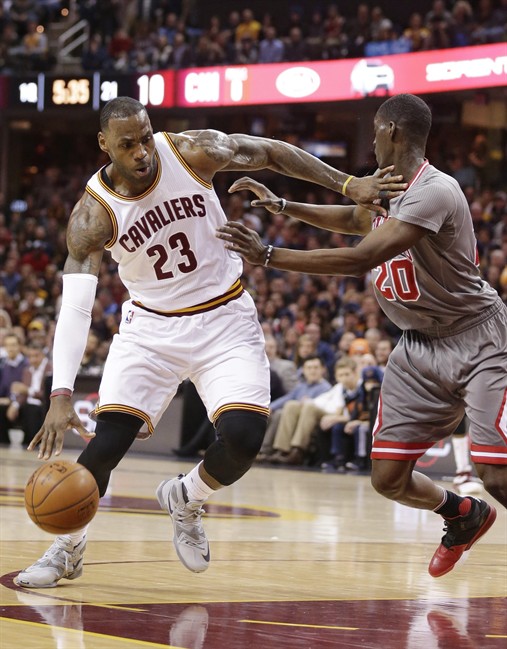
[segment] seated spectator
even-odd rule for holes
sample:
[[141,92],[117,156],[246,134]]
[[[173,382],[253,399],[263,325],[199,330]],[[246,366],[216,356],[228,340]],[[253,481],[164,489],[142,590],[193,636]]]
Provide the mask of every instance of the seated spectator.
[[326,367],[328,374],[328,378],[333,376],[334,372],[335,354],[335,350],[332,345],[321,338],[321,326],[316,323],[308,323],[304,329],[304,334],[310,337],[316,349],[316,353],[323,361]]
[[242,12],[240,21],[235,30],[235,39],[237,44],[241,43],[244,39],[249,39],[255,43],[259,41],[262,28],[261,23],[255,19],[252,9],[245,8]]
[[348,38],[344,30],[345,20],[340,13],[337,4],[331,4],[327,6],[325,17],[323,21],[323,42],[322,46],[323,54],[323,58],[330,59],[340,58],[347,55],[347,50]]
[[[323,14],[319,8],[314,8],[311,14],[309,23],[307,29],[305,38],[308,49],[308,55],[310,60],[318,60],[322,59],[324,36]],[[307,202],[312,202],[311,200]]]
[[498,42],[505,40],[507,24],[507,1],[501,0],[500,6],[494,7],[493,3],[489,0],[479,0],[476,16],[477,27],[473,31],[471,35],[472,41],[475,44]]
[[186,41],[186,37],[183,33],[179,32],[175,34],[174,39],[173,48],[168,59],[168,66],[177,69],[188,67],[192,64],[192,52],[190,47]]
[[273,443],[274,454],[269,458],[270,462],[279,464],[298,465],[303,464],[312,440],[312,435],[323,416],[342,417],[345,408],[344,391],[352,385],[356,388],[358,380],[355,361],[349,358],[345,358],[337,362],[335,369],[335,375],[336,385],[325,392],[313,398],[300,401],[288,400],[284,404]]
[[270,418],[268,426],[260,452],[257,457],[257,461],[269,460],[274,453],[273,443],[277,430],[282,410],[286,404],[293,402],[297,403],[312,399],[321,394],[328,391],[332,387],[324,377],[326,370],[320,358],[315,356],[307,358],[304,362],[302,368],[302,377],[295,386],[294,388],[278,399],[272,401],[270,405]]
[[349,56],[356,58],[362,58],[364,55],[364,46],[371,40],[370,15],[370,9],[368,4],[363,2],[358,4],[355,17],[347,23],[348,47]]
[[103,70],[108,65],[108,54],[103,42],[102,36],[98,33],[91,36],[82,54],[81,63],[83,70],[88,71]]
[[341,472],[348,470],[365,470],[368,465],[368,456],[371,449],[371,436],[377,412],[377,405],[383,374],[382,370],[376,366],[367,366],[361,372],[361,380],[359,386],[354,385],[351,380],[344,396],[346,406],[345,411],[341,416],[324,416],[320,423],[321,438],[330,427],[331,442],[328,453],[331,459],[327,460],[320,465],[324,469],[333,468]]
[[284,44],[282,40],[277,37],[276,27],[270,26],[266,28],[264,38],[260,41],[259,48],[258,63],[277,63],[282,61],[284,56]]
[[10,390],[10,404],[5,413],[10,427],[20,427],[23,431],[24,435],[22,443],[26,447],[41,428],[47,409],[45,402],[45,385],[46,377],[50,375],[52,371],[50,363],[41,344],[32,342],[27,347],[26,353],[28,362],[23,371],[22,380],[11,383]]
[[22,38],[20,45],[10,48],[9,55],[15,57],[19,62],[16,69],[32,70],[41,71],[48,70],[50,66],[50,61],[47,37],[44,33],[44,29],[34,20],[28,20],[26,26],[26,32]]
[[443,23],[449,28],[451,25],[453,20],[452,15],[447,9],[445,0],[433,0],[432,5],[432,9],[426,13],[425,20],[425,25],[430,29],[436,23]]
[[457,0],[452,10],[451,45],[454,47],[462,47],[469,46],[472,42],[472,33],[476,25],[473,10],[468,0]]
[[[295,363],[292,361],[281,357],[278,352],[278,346],[275,337],[272,335],[265,335],[265,347],[270,367],[280,378],[282,385],[285,394],[289,392],[295,388],[298,382],[298,378],[297,369]],[[272,396],[272,401],[276,399]]]
[[291,62],[305,61],[309,59],[308,45],[304,39],[302,30],[298,27],[294,27],[290,30],[288,38],[284,42],[284,61]]
[[36,21],[38,17],[38,9],[36,0],[14,0],[10,3],[9,14],[10,19],[14,24],[19,37],[22,38],[28,30],[28,23]]
[[12,333],[5,334],[3,345],[3,357],[0,363],[0,445],[7,445],[11,442],[7,433],[12,426],[12,422],[7,416],[7,412],[13,401],[13,397],[11,394],[11,385],[16,382],[22,382],[25,369],[29,363],[21,350],[21,345],[20,338],[16,335]]
[[404,38],[408,40],[410,44],[410,51],[417,52],[425,49],[425,44],[430,34],[430,30],[424,25],[422,15],[418,12],[414,12],[410,15],[408,27],[403,32]]
[[257,42],[253,40],[250,36],[244,36],[241,40],[236,43],[236,50],[234,63],[244,65],[255,64],[258,60],[258,53]]
[[393,344],[391,340],[387,338],[383,338],[377,342],[374,352],[375,359],[376,363],[375,364],[381,368],[385,368],[387,364],[388,359],[393,348]]
[[100,342],[98,335],[91,329],[88,334],[87,341],[81,362],[79,372],[79,374],[93,376],[97,376],[101,374],[103,367],[103,362],[98,358],[97,353]]

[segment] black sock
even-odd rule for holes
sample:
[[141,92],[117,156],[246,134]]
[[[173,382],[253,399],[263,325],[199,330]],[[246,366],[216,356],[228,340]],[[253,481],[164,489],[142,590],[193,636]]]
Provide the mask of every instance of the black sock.
[[451,519],[468,513],[470,507],[465,506],[459,507],[464,503],[466,499],[459,496],[452,491],[446,490],[446,499],[444,503],[436,509],[434,511],[445,518]]

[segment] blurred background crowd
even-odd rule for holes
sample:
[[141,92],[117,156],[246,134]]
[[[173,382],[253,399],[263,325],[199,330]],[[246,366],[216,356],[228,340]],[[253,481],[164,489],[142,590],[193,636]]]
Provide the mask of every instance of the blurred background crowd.
[[[257,14],[247,7],[221,15],[218,11],[206,25],[197,23],[196,3],[181,1],[132,2],[80,0],[75,7],[90,24],[90,34],[82,55],[83,69],[143,69],[231,63],[310,60],[366,55],[388,41],[399,52],[505,40],[507,0],[449,1],[435,0],[427,14],[413,13],[408,24],[400,24],[377,5],[356,3],[353,15],[342,13],[337,5],[314,3],[311,11],[297,4],[282,23],[274,25],[268,13]],[[76,135],[70,147],[58,147],[58,136],[45,135],[33,141],[33,160],[25,166],[20,181],[20,200],[9,202],[0,195],[0,443],[9,443],[7,430],[15,425],[23,428],[25,444],[39,428],[44,407],[43,378],[51,373],[51,347],[61,294],[61,276],[66,253],[65,228],[71,210],[92,173],[107,161],[92,138]],[[368,275],[361,278],[309,276],[245,264],[243,282],[257,304],[259,319],[269,341],[273,398],[280,399],[300,384],[319,385],[329,390],[338,383],[336,363],[351,357],[357,390],[342,390],[341,397],[349,421],[368,422],[372,408],[363,387],[373,376],[380,382],[385,363],[401,332],[379,310]],[[469,142],[451,135],[445,125],[432,134],[428,156],[431,162],[457,179],[467,197],[477,237],[480,271],[507,303],[507,179],[492,163],[486,134],[477,128]],[[224,173],[216,176],[215,187],[229,219],[239,220],[258,231],[266,244],[305,250],[356,245],[359,238],[321,231],[281,215],[272,215],[250,205],[251,196],[226,192],[238,174]],[[113,262],[106,252],[101,269],[90,334],[80,373],[100,376],[112,337],[118,329],[122,301],[128,299]],[[13,70],[22,58],[11,52],[25,46],[28,37],[43,33],[51,21],[61,21],[66,2],[17,0],[1,3],[2,66]],[[308,439],[302,454],[292,453],[291,440],[279,441],[273,429],[260,458],[280,463],[354,465],[367,454],[363,436],[352,450],[332,445],[332,432],[323,438]],[[314,203],[337,204],[348,201],[341,195],[266,172],[255,176],[283,198]],[[205,445],[212,431],[187,431],[186,452],[192,455]],[[374,171],[375,162],[369,158],[361,168],[341,168],[358,176]],[[310,381],[305,363],[319,358],[320,369]],[[318,406],[315,426],[327,412]],[[344,422],[334,422],[320,432],[330,431]],[[33,61],[50,66],[50,61],[38,56]],[[286,133],[273,134],[287,140]],[[360,432],[358,423],[352,437]],[[295,135],[290,141],[301,144]]]
[[[57,56],[47,32],[56,22],[65,23],[71,15],[84,21],[84,39],[79,50],[80,63],[82,70],[145,71],[169,68],[180,69],[185,67],[301,61],[384,55],[395,53],[430,50],[504,41],[506,37],[507,0],[435,0],[410,13],[397,6],[384,9],[382,2],[337,3],[296,1],[289,4],[287,13],[280,15],[273,4],[270,11],[255,7],[265,3],[238,4],[232,11],[228,2],[213,3],[213,13],[204,10],[201,3],[196,0],[4,0],[0,5],[0,71],[15,73],[24,70],[53,70],[57,62]],[[400,20],[400,13],[407,16]]]

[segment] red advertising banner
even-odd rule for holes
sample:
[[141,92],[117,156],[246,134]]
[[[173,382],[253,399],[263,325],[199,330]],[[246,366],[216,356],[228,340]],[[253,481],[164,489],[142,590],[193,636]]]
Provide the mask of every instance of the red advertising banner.
[[507,43],[499,43],[490,45],[402,54],[370,58],[326,61],[185,69],[176,73],[176,90],[175,105],[184,107],[245,105],[335,101],[357,99],[367,96],[382,96],[403,93],[423,94],[500,86],[507,86]]

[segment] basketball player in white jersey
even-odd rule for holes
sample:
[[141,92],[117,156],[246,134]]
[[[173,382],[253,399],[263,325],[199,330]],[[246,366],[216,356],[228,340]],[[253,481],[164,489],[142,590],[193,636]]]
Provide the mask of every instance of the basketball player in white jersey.
[[[86,190],[71,214],[67,232],[68,257],[65,264],[62,304],[55,334],[51,402],[44,424],[28,448],[40,445],[39,458],[46,459],[61,452],[65,430],[74,428],[91,441],[77,460],[92,472],[103,496],[112,471],[140,433],[151,434],[184,378],[192,379],[216,428],[217,439],[207,450],[203,461],[187,475],[160,483],[157,498],[173,519],[175,548],[182,563],[196,573],[207,569],[210,559],[209,546],[201,523],[202,503],[217,490],[236,481],[249,469],[261,447],[269,411],[269,367],[254,303],[241,286],[242,262],[238,254],[225,249],[214,233],[227,220],[211,182],[216,171],[270,169],[347,193],[357,201],[370,205],[381,189],[394,198],[406,187],[401,178],[354,178],[332,168],[296,147],[278,141],[241,135],[230,135],[210,130],[154,134],[145,107],[129,97],[112,99],[103,109],[98,143],[112,160],[89,180]],[[70,403],[74,383],[86,343],[104,247],[118,263],[118,272],[131,297],[123,306],[120,333],[114,337],[101,381],[95,433],[87,433]],[[85,528],[74,534],[58,537],[44,557],[18,575],[18,583],[26,587],[54,587],[61,578],[74,579],[81,575],[87,533]]]
[[475,235],[467,202],[456,181],[429,164],[424,155],[432,115],[426,103],[412,95],[398,95],[381,104],[374,121],[376,158],[380,167],[393,164],[395,172],[410,182],[406,192],[389,203],[387,216],[374,216],[360,207],[313,206],[287,202],[274,196],[267,188],[247,178],[235,182],[230,190],[250,189],[261,199],[252,202],[293,217],[328,230],[367,235],[355,248],[299,251],[265,247],[256,233],[233,221],[219,229],[218,236],[227,241],[226,248],[240,253],[250,262],[298,272],[360,276],[371,270],[377,298],[384,311],[404,333],[390,356],[383,381],[372,449],[372,484],[382,495],[411,507],[436,511],[444,517],[446,534],[430,562],[429,573],[436,578],[449,572],[463,553],[489,529],[496,517],[495,509],[480,499],[459,496],[436,485],[431,479],[414,470],[416,461],[436,442],[453,432],[466,411],[472,443],[471,454],[486,490],[507,508],[507,308],[493,288],[481,278],[477,264]]

